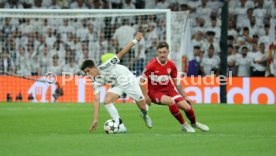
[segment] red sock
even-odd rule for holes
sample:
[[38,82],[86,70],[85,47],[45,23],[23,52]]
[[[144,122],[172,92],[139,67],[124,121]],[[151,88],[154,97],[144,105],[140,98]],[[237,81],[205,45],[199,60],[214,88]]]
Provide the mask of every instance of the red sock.
[[176,104],[172,104],[174,105],[169,106],[169,109],[172,115],[178,120],[180,124],[184,124],[185,122],[183,117],[180,111],[179,110],[179,109]]
[[196,124],[196,119],[194,111],[192,107],[189,108],[191,109],[185,110],[186,117],[187,116],[191,123],[192,124]]

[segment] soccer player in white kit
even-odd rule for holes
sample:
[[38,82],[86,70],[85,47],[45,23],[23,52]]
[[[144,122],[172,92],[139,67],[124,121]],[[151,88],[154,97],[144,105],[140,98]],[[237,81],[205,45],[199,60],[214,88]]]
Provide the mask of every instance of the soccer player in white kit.
[[120,125],[119,132],[123,133],[127,131],[127,130],[120,117],[118,112],[113,103],[117,99],[124,93],[125,93],[129,96],[136,101],[137,105],[140,109],[142,118],[145,120],[147,127],[152,128],[152,122],[148,114],[148,107],[146,103],[138,81],[128,68],[122,65],[118,64],[123,55],[127,53],[136,43],[142,39],[142,33],[138,32],[134,40],[129,43],[116,55],[112,58],[107,61],[103,64],[97,67],[94,61],[89,59],[84,61],[81,66],[81,70],[82,70],[88,75],[92,77],[93,86],[94,92],[94,117],[92,125],[89,130],[90,132],[96,130],[98,123],[98,117],[100,105],[100,87],[106,84],[110,84],[111,88],[107,92],[105,96],[104,103],[105,108],[112,118],[114,120]]

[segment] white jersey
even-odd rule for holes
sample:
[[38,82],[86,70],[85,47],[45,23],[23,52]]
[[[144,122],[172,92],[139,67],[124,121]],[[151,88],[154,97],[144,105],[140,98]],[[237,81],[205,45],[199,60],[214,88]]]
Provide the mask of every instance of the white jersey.
[[250,75],[250,68],[251,60],[249,56],[247,56],[243,57],[242,55],[238,55],[236,60],[236,64],[238,67],[238,74],[236,74],[240,77],[249,77]]
[[108,84],[112,86],[113,87],[117,86],[120,87],[126,86],[130,84],[135,80],[136,82],[136,78],[131,72],[128,68],[122,65],[118,64],[120,61],[116,54],[115,56],[107,61],[103,64],[97,67],[100,71],[100,75],[96,77],[93,78],[93,82],[94,94],[99,93],[100,89],[100,87],[106,84]]

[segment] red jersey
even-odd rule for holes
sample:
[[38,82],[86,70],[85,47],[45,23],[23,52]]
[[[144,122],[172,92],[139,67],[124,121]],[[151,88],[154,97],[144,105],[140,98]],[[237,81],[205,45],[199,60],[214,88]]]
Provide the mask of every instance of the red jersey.
[[174,85],[172,81],[171,82],[171,78],[177,78],[177,70],[175,64],[170,60],[166,60],[168,61],[164,64],[161,64],[157,58],[153,58],[147,65],[143,74],[143,78],[144,77],[148,79],[148,91],[150,92],[159,91],[163,91],[174,90]]

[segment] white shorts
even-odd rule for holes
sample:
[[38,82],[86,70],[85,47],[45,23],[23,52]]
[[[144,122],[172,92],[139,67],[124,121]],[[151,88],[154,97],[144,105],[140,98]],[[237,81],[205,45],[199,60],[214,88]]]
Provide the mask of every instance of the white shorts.
[[125,93],[134,100],[136,101],[140,101],[144,99],[144,97],[139,85],[138,81],[134,81],[129,84],[124,86],[115,86],[109,89],[108,92],[111,92],[121,96],[124,92]]

